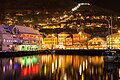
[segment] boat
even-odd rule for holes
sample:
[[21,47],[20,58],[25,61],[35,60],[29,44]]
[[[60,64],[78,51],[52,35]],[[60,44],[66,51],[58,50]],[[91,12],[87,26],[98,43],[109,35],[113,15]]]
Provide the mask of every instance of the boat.
[[[109,41],[109,46],[105,52],[103,54],[104,58],[104,62],[114,62],[118,59],[118,55],[116,51],[110,48],[112,48],[110,45],[110,40]],[[112,16],[111,19],[111,25],[108,26],[109,39],[111,38],[112,30]],[[109,20],[108,23],[109,25]]]
[[45,54],[55,54],[56,51],[54,50],[47,49],[42,52]]
[[118,56],[116,51],[114,50],[113,50],[109,49],[111,50],[106,50],[103,54],[104,58],[104,62],[115,62],[118,58],[117,59]]

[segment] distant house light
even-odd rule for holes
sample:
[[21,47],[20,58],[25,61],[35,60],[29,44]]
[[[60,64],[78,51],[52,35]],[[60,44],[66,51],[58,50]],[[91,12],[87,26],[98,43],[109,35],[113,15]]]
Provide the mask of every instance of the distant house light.
[[90,5],[90,3],[80,3],[80,5]]
[[120,30],[118,30],[118,33],[120,33]]

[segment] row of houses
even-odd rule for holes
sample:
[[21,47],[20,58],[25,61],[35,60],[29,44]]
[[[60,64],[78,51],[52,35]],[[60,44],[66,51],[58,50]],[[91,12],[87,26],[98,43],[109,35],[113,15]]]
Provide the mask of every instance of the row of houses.
[[56,49],[105,49],[109,47],[115,49],[119,49],[120,47],[120,32],[110,35],[106,36],[106,38],[99,37],[95,37],[91,38],[91,35],[88,34],[83,32],[79,32],[78,34],[73,34],[65,32],[60,32],[62,33],[57,34],[57,37],[55,34],[51,34],[47,35],[44,39],[43,37],[42,44],[42,49],[48,49],[46,48],[52,49],[50,48],[54,49],[58,48]]
[[19,26],[18,25],[12,26],[0,25],[0,51],[35,51],[43,49],[105,49],[109,47],[115,49],[120,49],[120,31],[117,33],[110,35],[106,36],[106,38],[97,37],[91,38],[91,35],[88,34],[83,32],[79,32],[78,34],[74,34],[66,32],[62,32],[58,34],[49,34],[44,37],[42,33],[42,36],[39,31],[35,30],[34,29],[29,27]]
[[40,36],[39,31],[35,30],[34,29],[29,27],[19,26],[18,25],[12,26],[0,25],[0,51],[33,51],[40,50],[41,37]]

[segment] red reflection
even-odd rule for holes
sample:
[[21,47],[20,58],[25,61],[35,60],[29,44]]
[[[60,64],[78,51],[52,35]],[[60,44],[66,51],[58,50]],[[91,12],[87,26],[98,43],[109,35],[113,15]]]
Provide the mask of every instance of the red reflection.
[[22,68],[21,73],[22,76],[27,76],[31,74],[33,75],[38,73],[39,71],[39,66],[37,65],[33,65],[35,66],[24,68]]
[[24,76],[26,76],[30,73],[28,73],[28,68],[23,68],[21,73],[23,77]]
[[38,65],[36,65],[31,68],[31,73],[33,74],[37,74],[38,72]]

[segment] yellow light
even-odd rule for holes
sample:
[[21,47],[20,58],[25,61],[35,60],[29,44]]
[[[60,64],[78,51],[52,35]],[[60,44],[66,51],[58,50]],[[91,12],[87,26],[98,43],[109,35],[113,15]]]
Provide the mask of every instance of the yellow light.
[[54,62],[52,62],[52,74],[54,71]]
[[10,58],[10,65],[12,65],[12,60]]
[[118,30],[118,33],[120,33],[120,30]]
[[83,33],[81,32],[77,33],[81,35]]

